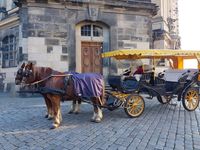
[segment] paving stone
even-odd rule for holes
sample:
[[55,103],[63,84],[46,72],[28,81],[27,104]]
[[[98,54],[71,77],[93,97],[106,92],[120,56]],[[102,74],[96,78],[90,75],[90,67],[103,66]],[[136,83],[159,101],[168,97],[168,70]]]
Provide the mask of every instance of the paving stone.
[[162,105],[156,100],[145,100],[145,104],[146,104],[144,113],[138,118],[131,119],[127,117],[123,110],[119,109],[115,111],[111,112],[107,110],[104,110],[104,118],[102,122],[98,124],[92,123],[89,120],[93,113],[93,109],[91,105],[85,104],[81,106],[82,113],[78,115],[69,115],[67,114],[71,106],[71,102],[65,102],[61,104],[61,109],[63,117],[63,121],[60,128],[53,130],[48,130],[52,122],[44,118],[44,115],[46,108],[43,98],[39,97],[21,98],[18,97],[14,98],[0,94],[0,149],[10,150],[14,149],[25,150],[29,149],[42,150],[56,149],[77,150],[79,149],[84,150],[92,150],[96,149],[103,150],[112,150],[116,149],[125,150],[132,150],[136,149],[141,150],[157,150],[161,149],[166,150],[179,149],[183,150],[192,149],[200,150],[200,134],[199,136],[200,126],[197,119],[200,111],[190,112],[185,111],[181,104],[175,107],[168,105]]

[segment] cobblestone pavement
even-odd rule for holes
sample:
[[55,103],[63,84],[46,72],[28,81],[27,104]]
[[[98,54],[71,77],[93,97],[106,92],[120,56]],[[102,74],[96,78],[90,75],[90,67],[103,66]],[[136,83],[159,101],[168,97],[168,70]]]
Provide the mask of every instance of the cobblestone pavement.
[[113,150],[117,149],[122,150],[126,149],[131,150],[137,149],[141,150],[145,149],[150,150],[152,149],[157,150],[185,150],[200,150],[200,112],[199,108],[193,112],[189,112],[183,109],[181,102],[176,105],[163,105],[155,100],[145,100],[146,105],[144,113],[138,118],[134,118],[132,119],[127,117],[123,109],[119,109],[111,112],[108,110],[104,110],[104,118],[102,122],[97,124],[89,121],[93,113],[92,105],[86,104],[82,104],[82,113],[78,115],[72,114],[68,114],[70,107],[70,103],[66,102],[62,103],[62,109],[63,121],[61,127],[54,130],[50,130],[51,121],[44,118],[45,110],[44,100],[40,97],[30,98],[13,98],[1,93],[0,98],[0,149],[7,150],[19,149],[38,150],[42,149],[49,150],[60,150],[64,149],[77,150],[86,150],[103,149]]

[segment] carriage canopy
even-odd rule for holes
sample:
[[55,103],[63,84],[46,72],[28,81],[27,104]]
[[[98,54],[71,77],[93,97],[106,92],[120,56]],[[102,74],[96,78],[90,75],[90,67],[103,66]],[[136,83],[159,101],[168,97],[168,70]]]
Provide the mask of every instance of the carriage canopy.
[[131,59],[129,60],[138,59],[157,59],[161,58],[166,59],[172,59],[177,61],[177,67],[175,68],[182,69],[183,67],[183,60],[186,59],[197,59],[197,60],[200,65],[200,51],[192,50],[177,50],[159,49],[142,49],[144,50],[138,49],[123,49],[119,50],[116,50],[108,52],[102,53],[102,56],[103,58],[110,57],[114,58],[118,60],[125,59]]

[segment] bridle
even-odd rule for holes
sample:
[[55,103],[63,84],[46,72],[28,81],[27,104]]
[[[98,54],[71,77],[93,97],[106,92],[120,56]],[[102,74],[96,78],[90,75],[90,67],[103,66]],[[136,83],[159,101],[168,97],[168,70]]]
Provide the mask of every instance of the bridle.
[[[43,82],[52,77],[65,77],[69,78],[72,74],[66,74],[60,75],[52,74],[42,79],[31,83],[25,84],[24,83],[25,87],[27,84],[27,86],[36,85]],[[32,74],[33,76],[33,71],[31,70],[25,70],[23,73],[23,77],[27,78],[31,76]]]
[[18,75],[22,75],[23,77],[23,68],[20,68],[17,72]]
[[17,71],[17,75],[16,80],[19,80],[21,82],[24,76],[24,72],[23,69],[25,68],[21,68]]
[[31,76],[32,74],[33,76],[33,71],[31,69],[29,70],[30,69],[26,70],[23,72],[23,77],[26,77],[27,78]]
[[38,88],[39,89],[41,85],[40,83],[44,82],[49,79],[53,77],[64,77],[64,82],[63,80],[65,87],[64,85],[65,89],[64,90],[66,91],[67,84],[68,86],[69,84],[70,79],[73,74],[69,73],[65,74],[53,74],[53,73],[48,76],[43,78],[43,79],[33,82],[29,83],[25,83],[27,82],[23,80],[23,78],[30,78],[34,73],[34,71],[33,70],[29,68],[25,68],[23,71],[22,67],[19,71],[21,72],[18,72],[22,75],[22,80],[21,81],[23,82],[21,82],[24,87],[29,86],[27,87],[31,87]]

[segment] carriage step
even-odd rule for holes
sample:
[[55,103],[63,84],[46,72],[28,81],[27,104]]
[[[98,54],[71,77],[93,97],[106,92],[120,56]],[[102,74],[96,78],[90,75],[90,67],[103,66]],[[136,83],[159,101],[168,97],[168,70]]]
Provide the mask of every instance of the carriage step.
[[170,95],[174,93],[171,91],[170,92],[166,92],[165,91],[166,95]]
[[147,99],[153,99],[153,96],[146,96],[148,97],[144,97]]

